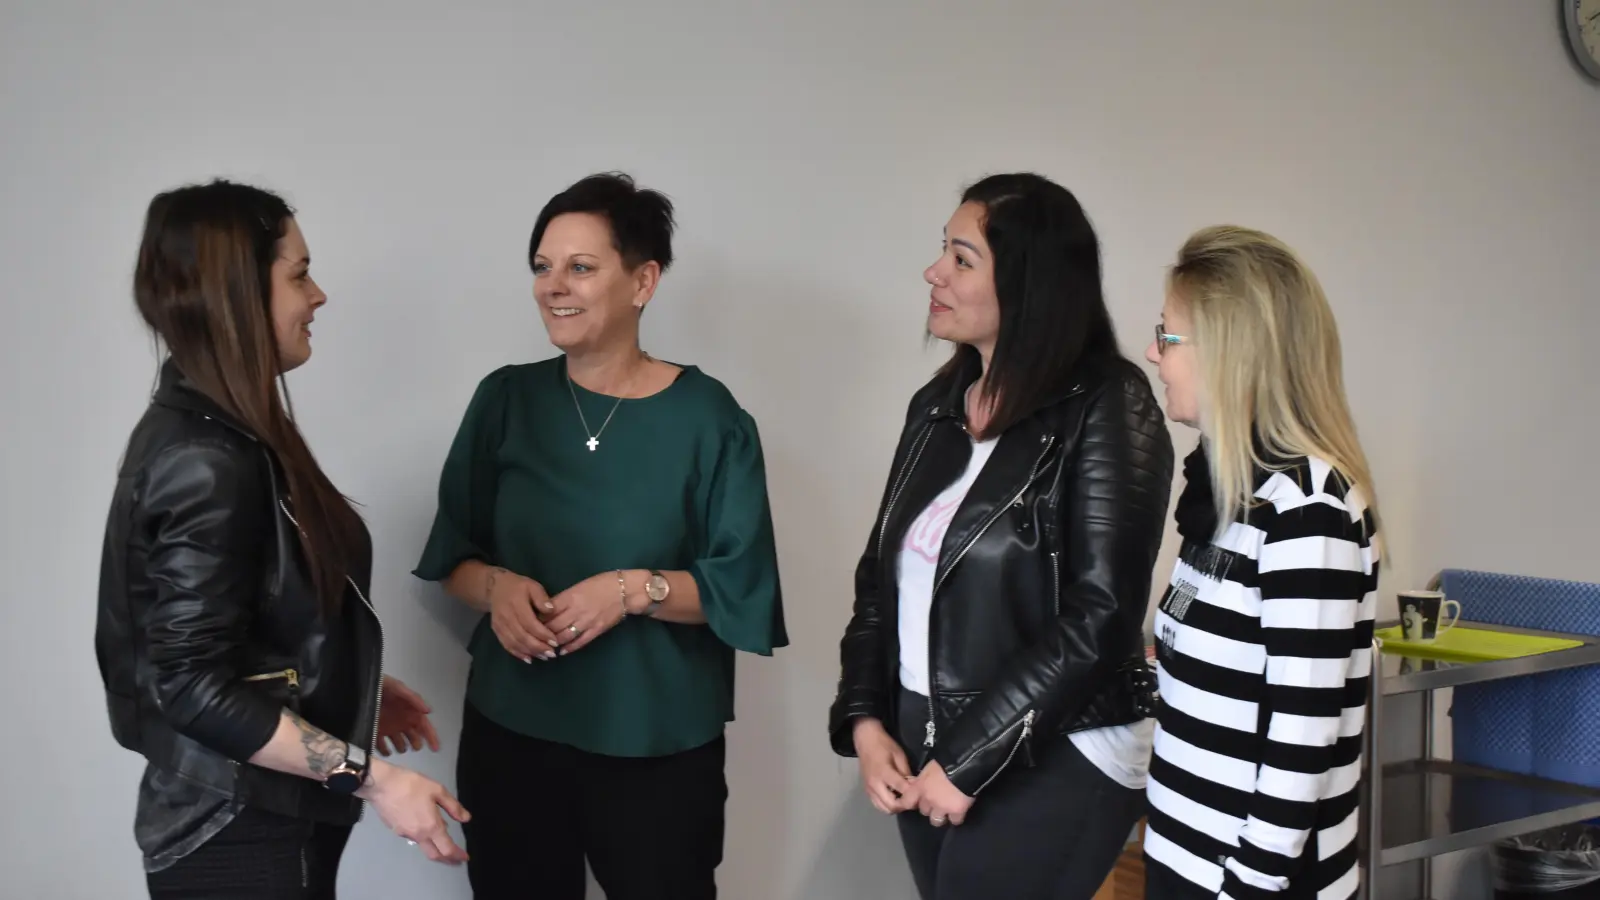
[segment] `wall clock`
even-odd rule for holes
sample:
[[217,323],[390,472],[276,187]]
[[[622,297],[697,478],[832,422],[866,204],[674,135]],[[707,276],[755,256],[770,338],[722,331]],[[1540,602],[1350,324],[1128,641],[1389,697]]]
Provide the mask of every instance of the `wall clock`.
[[1600,81],[1600,0],[1563,0],[1564,28],[1572,51],[1579,65],[1590,78]]

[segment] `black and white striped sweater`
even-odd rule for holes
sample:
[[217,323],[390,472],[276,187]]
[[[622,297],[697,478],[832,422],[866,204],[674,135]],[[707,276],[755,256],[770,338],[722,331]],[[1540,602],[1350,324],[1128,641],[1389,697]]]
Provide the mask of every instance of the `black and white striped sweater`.
[[[1259,501],[1212,542],[1210,529],[1185,528],[1179,500],[1183,548],[1155,620],[1161,696],[1148,789],[1150,812],[1145,847],[1148,858],[1223,898],[1307,898],[1346,900],[1357,893],[1358,791],[1379,562],[1374,525],[1360,490],[1349,490],[1325,461],[1305,458],[1288,461],[1283,471],[1257,473],[1255,495]],[[1189,461],[1190,499],[1209,509],[1209,485],[1201,450]]]

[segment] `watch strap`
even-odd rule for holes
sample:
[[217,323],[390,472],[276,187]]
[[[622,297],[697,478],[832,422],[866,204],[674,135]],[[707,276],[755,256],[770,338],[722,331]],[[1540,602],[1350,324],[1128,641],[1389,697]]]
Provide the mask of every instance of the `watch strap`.
[[325,788],[340,794],[353,794],[365,784],[370,770],[370,760],[366,749],[346,741],[346,751],[344,760],[330,772],[323,783]]

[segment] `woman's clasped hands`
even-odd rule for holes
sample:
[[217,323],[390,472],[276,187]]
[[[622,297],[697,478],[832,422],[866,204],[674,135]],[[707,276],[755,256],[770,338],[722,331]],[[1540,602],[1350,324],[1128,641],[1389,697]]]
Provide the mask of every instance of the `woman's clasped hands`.
[[492,630],[508,652],[525,662],[554,660],[559,656],[576,652],[621,622],[624,616],[621,588],[615,572],[601,573],[579,582],[552,597],[537,581],[503,569],[491,571],[488,589]]
[[922,770],[915,783],[918,810],[937,828],[946,824],[959,825],[963,823],[974,801],[953,785],[940,764],[930,761]]
[[486,583],[491,629],[506,651],[527,664],[534,659],[553,660],[560,644],[541,618],[554,610],[550,597],[538,582],[500,567],[494,567],[489,572]]
[[543,618],[547,626],[560,645],[559,654],[564,655],[576,652],[619,624],[626,615],[623,603],[624,589],[617,572],[604,572],[578,582],[550,599]]
[[876,718],[860,718],[855,723],[853,737],[862,775],[863,787],[875,808],[890,815],[916,810],[927,818],[934,827],[961,825],[975,800],[954,787],[937,761],[930,761],[916,777],[911,775],[909,762],[905,752]]

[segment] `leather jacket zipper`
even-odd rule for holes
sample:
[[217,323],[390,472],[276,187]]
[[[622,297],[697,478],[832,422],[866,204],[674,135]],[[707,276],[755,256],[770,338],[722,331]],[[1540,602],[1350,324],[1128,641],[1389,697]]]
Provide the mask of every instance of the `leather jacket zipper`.
[[[384,635],[381,620],[375,610],[353,578],[347,577],[347,582],[372,615],[378,633],[378,676],[372,716],[372,724],[367,748],[369,764],[377,755],[376,747],[383,690],[383,681]],[[283,513],[298,530],[300,525],[280,497],[278,504]],[[362,802],[358,812],[358,822],[363,818],[367,804]]]
[[1058,619],[1060,615],[1061,596],[1060,591],[1060,564],[1059,560],[1060,550],[1053,550],[1051,554],[1052,576],[1054,596],[1054,612]]
[[997,505],[995,509],[981,525],[963,544],[949,564],[944,567],[934,585],[933,592],[936,596],[938,591],[951,572],[971,548],[1006,511],[1021,501],[1024,495],[1041,473],[1040,467],[1054,442],[1054,435],[1047,435],[1042,449],[1033,466],[1027,479],[1006,503]]
[[[901,464],[901,471],[895,476],[888,503],[883,504],[883,517],[878,522],[878,565],[883,566],[883,543],[890,529],[890,517],[899,498],[917,465],[918,461],[922,461],[922,453],[928,445],[928,439],[933,436],[933,426],[931,422],[922,425],[922,429],[912,441],[912,446],[906,456],[906,463]],[[923,742],[927,746],[933,746],[933,720],[928,718],[928,738]],[[933,669],[928,669],[930,676],[929,694],[933,693],[933,686],[931,676]],[[930,620],[927,625],[933,628],[930,604]],[[934,407],[932,412],[939,413],[938,407]],[[934,702],[930,700],[930,710]]]
[[1022,719],[1023,727],[1016,741],[1013,745],[1006,758],[990,777],[974,791],[974,796],[982,792],[990,784],[1007,768],[1028,738],[1031,737],[1033,725],[1036,715],[1035,710],[1029,710]]
[[262,683],[281,680],[286,684],[288,691],[288,708],[295,713],[299,712],[300,702],[300,680],[298,671],[292,667],[277,671],[261,673],[245,677],[243,681],[251,683]]
[[247,676],[243,680],[247,682],[260,682],[283,679],[291,690],[297,693],[300,685],[298,671],[292,667],[278,671],[263,673]]
[[[934,676],[933,606],[941,586],[970,549],[1005,512],[1020,501],[1040,474],[1042,465],[1054,443],[1055,435],[1046,435],[1040,452],[1034,463],[1026,480],[1008,502],[997,506],[995,510],[963,544],[951,561],[937,577],[931,593],[929,609],[929,625],[928,670],[929,676],[928,717],[925,727],[924,748],[935,747],[937,733]],[[1032,733],[1030,719],[1028,731]]]
[[881,565],[884,556],[884,545],[888,521],[901,493],[918,462],[931,436],[932,424],[925,424],[914,441],[907,458],[896,477],[880,521],[877,553]]
[[[367,749],[369,763],[378,756],[376,748],[382,701],[384,672],[383,666],[384,650],[384,635],[381,621],[374,608],[354,581],[347,576],[347,580],[357,595],[369,610],[377,627],[378,641],[378,675],[374,701],[371,730]],[[362,803],[358,811],[358,822],[363,819],[368,804]]]
[[[293,668],[287,668],[282,670],[255,674],[244,677],[244,681],[254,683],[282,680],[286,683],[292,698],[297,699],[300,686],[299,672]],[[301,884],[302,889],[309,887],[309,873],[305,847],[303,843],[299,850],[300,867],[302,879]]]

